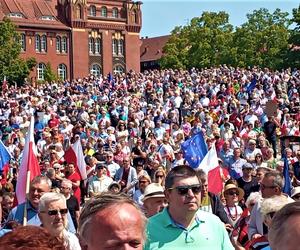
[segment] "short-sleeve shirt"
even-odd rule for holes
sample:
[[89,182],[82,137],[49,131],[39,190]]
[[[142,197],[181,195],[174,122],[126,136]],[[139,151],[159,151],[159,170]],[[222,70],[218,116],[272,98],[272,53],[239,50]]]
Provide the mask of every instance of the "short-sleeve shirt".
[[173,221],[170,216],[167,207],[162,212],[157,214],[149,219],[147,226],[147,241],[143,250],[157,250],[155,249],[168,250],[196,249],[207,250],[232,250],[234,249],[229,239],[228,234],[223,224],[218,217],[210,213],[199,210],[197,211],[196,218],[189,228],[185,229],[180,226]]
[[[67,179],[73,182],[76,182],[81,180],[80,175],[76,172],[74,172],[74,173],[67,177]],[[73,187],[75,186],[72,187],[74,195],[78,201],[79,205],[80,203],[81,194],[80,187]]]

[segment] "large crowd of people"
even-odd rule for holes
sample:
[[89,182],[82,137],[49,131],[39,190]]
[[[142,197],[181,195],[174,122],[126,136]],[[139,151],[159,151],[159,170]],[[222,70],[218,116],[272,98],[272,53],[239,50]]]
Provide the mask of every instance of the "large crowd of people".
[[[49,244],[57,245],[57,249],[201,249],[278,249],[278,230],[272,223],[285,222],[278,216],[299,217],[300,185],[300,70],[273,71],[256,67],[246,69],[229,67],[225,65],[217,68],[182,70],[156,70],[139,73],[133,72],[98,78],[91,76],[71,81],[47,83],[33,87],[29,83],[19,87],[12,85],[0,94],[0,138],[12,157],[9,164],[9,170],[1,173],[1,199],[0,214],[1,226],[0,249],[17,249],[16,244],[27,244],[20,235],[36,234],[33,226],[23,230],[24,213],[26,209],[26,224],[43,227],[42,234],[49,234]],[[208,188],[209,177],[205,171],[192,169],[184,155],[181,144],[199,133],[203,134],[208,150],[214,145],[216,149],[223,179],[223,191],[213,194]],[[41,174],[31,181],[27,200],[23,203],[16,205],[15,195],[19,169],[31,116],[34,116],[34,137]],[[65,151],[79,139],[81,144],[86,165],[87,179],[82,179],[75,162],[66,162]],[[293,188],[290,195],[284,193],[283,188],[286,180],[283,176],[285,157],[288,164],[290,180]],[[298,210],[287,215],[280,211],[293,206]],[[286,235],[285,242],[294,241],[298,238]]]

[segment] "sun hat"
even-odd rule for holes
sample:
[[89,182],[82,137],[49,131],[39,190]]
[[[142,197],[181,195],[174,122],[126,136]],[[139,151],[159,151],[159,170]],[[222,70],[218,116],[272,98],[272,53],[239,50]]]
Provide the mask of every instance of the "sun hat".
[[164,189],[163,188],[160,184],[156,183],[151,183],[146,187],[144,192],[144,196],[142,200],[144,203],[147,199],[154,198],[163,198],[165,197],[164,193]]
[[223,194],[224,194],[229,190],[233,189],[237,190],[239,194],[238,195],[238,199],[239,201],[243,199],[244,197],[244,190],[238,187],[234,184],[227,184],[224,188]]
[[298,194],[300,193],[300,187],[296,187],[292,189],[291,194],[291,198],[292,198]]

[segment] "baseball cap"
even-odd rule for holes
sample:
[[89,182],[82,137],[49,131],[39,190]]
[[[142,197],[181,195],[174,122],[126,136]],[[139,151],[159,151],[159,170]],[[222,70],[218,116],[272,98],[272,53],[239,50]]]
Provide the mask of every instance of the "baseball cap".
[[253,165],[247,162],[243,164],[242,169],[251,169],[249,168],[253,169],[255,167]]

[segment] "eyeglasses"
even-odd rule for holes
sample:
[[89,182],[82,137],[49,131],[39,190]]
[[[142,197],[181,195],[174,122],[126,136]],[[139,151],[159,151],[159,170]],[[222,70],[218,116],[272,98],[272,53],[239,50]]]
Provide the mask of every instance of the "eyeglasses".
[[66,208],[64,209],[50,210],[47,212],[46,213],[50,216],[54,216],[58,215],[59,212],[61,215],[64,215],[68,213],[68,209]]
[[300,198],[300,194],[296,195],[292,197],[294,200],[299,200]]
[[239,193],[238,191],[230,191],[225,194],[230,195],[232,195],[230,196],[237,195],[238,197]]
[[168,189],[171,190],[176,189],[178,194],[184,196],[182,195],[187,195],[189,190],[192,190],[193,194],[199,194],[201,191],[201,185],[199,184],[194,184],[196,185],[183,186],[179,186],[171,188]]

